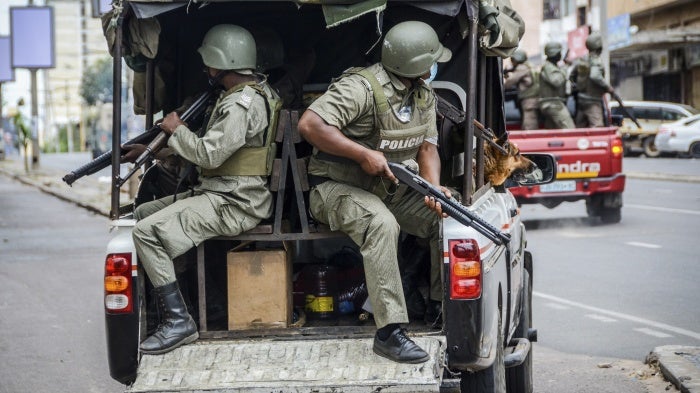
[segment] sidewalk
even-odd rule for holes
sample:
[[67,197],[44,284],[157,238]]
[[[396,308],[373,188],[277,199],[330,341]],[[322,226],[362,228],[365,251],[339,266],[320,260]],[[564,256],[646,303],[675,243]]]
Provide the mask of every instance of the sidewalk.
[[[17,156],[0,161],[0,174],[13,178],[21,182],[38,188],[45,192],[104,216],[109,217],[110,204],[110,184],[108,178],[101,178],[96,175],[86,176],[74,182],[72,186],[68,186],[61,178],[68,172],[61,170],[43,167],[35,171],[31,169],[29,174],[25,173],[23,161]],[[651,365],[658,365],[666,379],[675,384],[682,393],[700,393],[700,347],[676,346],[663,346],[655,348],[647,357],[646,362]],[[665,174],[661,173],[646,172],[646,168],[634,168],[638,170],[625,173],[630,178],[665,180],[700,183],[700,176],[694,175],[695,168],[689,168],[686,173]],[[129,202],[128,192],[122,191],[121,196],[121,205]]]
[[[102,179],[96,175],[83,177],[69,186],[61,178],[68,173],[57,169],[43,166],[36,170],[30,169],[29,173],[25,173],[24,164],[21,157],[13,156],[0,161],[0,174],[13,178],[25,184],[38,188],[44,192],[87,209],[101,215],[109,217],[110,203],[110,184],[108,179]],[[121,191],[121,204],[128,203],[128,193]]]

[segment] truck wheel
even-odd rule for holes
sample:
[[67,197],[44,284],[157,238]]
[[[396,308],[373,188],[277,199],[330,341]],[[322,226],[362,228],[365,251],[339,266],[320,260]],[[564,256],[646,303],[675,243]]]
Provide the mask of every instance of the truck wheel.
[[600,208],[600,218],[602,222],[606,224],[610,224],[619,223],[621,220],[621,207],[615,208]]
[[660,154],[660,152],[656,146],[654,142],[655,137],[654,135],[646,137],[643,141],[643,147],[644,155],[651,158],[658,157]]
[[489,368],[476,372],[463,371],[461,375],[460,386],[460,391],[466,393],[506,393],[506,382],[505,377],[503,337],[502,323],[499,316],[497,343],[495,343],[497,352],[494,362]]
[[[532,374],[532,356],[533,348],[531,344],[530,350],[524,362],[518,366],[509,368],[505,370],[506,374],[506,387],[508,393],[533,393]],[[529,273],[525,272],[523,292],[523,307],[520,316],[518,325],[515,331],[514,337],[519,338],[527,338],[532,319],[531,307],[532,299],[532,289],[531,287]]]

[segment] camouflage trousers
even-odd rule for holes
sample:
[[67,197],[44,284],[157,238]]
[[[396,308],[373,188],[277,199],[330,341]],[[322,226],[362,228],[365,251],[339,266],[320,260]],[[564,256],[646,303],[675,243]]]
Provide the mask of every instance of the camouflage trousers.
[[571,129],[575,128],[574,122],[567,108],[562,101],[555,100],[540,103],[540,111],[544,118],[544,125],[546,129]]
[[577,108],[576,121],[576,126],[580,128],[589,127],[603,127],[604,123],[602,107],[600,101],[591,103],[584,102],[580,102]]
[[196,193],[193,197],[189,191],[178,194],[175,203],[172,195],[140,205],[134,212],[137,222],[133,230],[133,240],[140,262],[154,286],[159,287],[176,281],[176,276],[173,259],[179,256],[208,239],[222,235],[233,236],[253,228],[260,222],[259,218],[250,215],[244,210],[229,202],[226,196],[214,193]]
[[312,188],[310,195],[310,212],[315,219],[328,225],[333,230],[338,230],[345,233],[359,246],[363,261],[367,286],[376,324],[379,329],[391,323],[408,323],[408,318],[397,257],[399,233],[401,229],[417,237],[430,239],[431,258],[430,297],[435,300],[442,300],[441,265],[440,218],[425,205],[423,196],[404,187],[399,187],[399,191],[383,199],[374,194],[357,187],[333,181],[327,181]]

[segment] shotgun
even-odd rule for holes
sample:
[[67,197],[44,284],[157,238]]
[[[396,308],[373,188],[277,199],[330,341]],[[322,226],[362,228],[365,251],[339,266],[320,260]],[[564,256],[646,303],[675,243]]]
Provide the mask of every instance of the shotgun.
[[443,211],[462,224],[466,226],[470,226],[478,232],[482,234],[495,243],[501,245],[510,241],[510,235],[501,231],[470,211],[454,199],[448,199],[442,191],[409,169],[405,165],[389,162],[388,164],[392,172],[399,180],[418,192],[422,195],[434,197],[436,201],[440,203]]

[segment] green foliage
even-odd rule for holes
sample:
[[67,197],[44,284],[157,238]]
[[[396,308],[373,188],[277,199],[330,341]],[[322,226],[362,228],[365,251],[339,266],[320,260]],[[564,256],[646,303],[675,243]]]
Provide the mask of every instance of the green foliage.
[[88,105],[95,105],[98,101],[107,102],[111,102],[113,89],[112,88],[112,58],[104,58],[97,61],[86,69],[83,75],[80,91],[80,94]]

